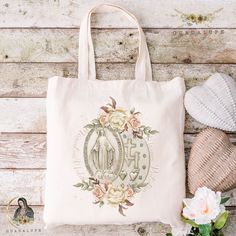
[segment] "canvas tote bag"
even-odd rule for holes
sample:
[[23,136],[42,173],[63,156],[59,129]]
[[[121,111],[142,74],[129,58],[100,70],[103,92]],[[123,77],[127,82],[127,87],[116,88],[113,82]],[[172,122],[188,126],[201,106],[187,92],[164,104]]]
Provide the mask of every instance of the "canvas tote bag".
[[97,7],[90,10],[81,24],[79,42],[79,79],[56,77],[50,78],[48,83],[47,104],[47,164],[44,220],[47,226],[52,226],[64,224],[128,224],[138,222],[160,221],[177,227],[181,225],[180,216],[182,205],[182,200],[185,196],[185,172],[183,139],[184,121],[184,114],[183,99],[185,88],[183,79],[178,77],[168,82],[153,82],[149,54],[144,34],[135,16],[126,10],[118,6],[108,5],[122,12],[137,26],[139,33],[139,53],[135,68],[135,79],[106,81],[96,80],[94,52],[90,29],[90,17]]

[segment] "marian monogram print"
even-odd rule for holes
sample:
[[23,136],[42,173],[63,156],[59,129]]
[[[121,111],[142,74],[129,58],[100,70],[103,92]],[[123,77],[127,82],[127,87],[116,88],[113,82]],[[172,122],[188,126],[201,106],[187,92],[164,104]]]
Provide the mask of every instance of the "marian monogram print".
[[152,130],[151,127],[141,124],[141,113],[134,108],[129,111],[122,108],[118,107],[114,98],[110,97],[111,103],[101,107],[101,112],[98,118],[95,119],[85,126],[88,131],[84,144],[84,163],[91,178],[81,181],[73,186],[85,191],[91,191],[94,199],[94,204],[102,205],[107,204],[114,206],[119,210],[120,214],[125,215],[124,210],[134,205],[133,200],[135,195],[149,184],[146,180],[149,173],[150,165],[150,154],[148,145],[146,141],[150,136],[159,132]]

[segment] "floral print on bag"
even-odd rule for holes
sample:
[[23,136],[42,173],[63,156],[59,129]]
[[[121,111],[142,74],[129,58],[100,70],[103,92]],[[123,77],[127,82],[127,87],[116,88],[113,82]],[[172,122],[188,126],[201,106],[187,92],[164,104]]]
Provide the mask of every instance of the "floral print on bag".
[[150,127],[142,124],[140,119],[141,113],[133,108],[129,111],[117,106],[116,100],[110,96],[111,102],[101,107],[99,116],[84,127],[89,130],[84,143],[84,162],[87,170],[91,177],[87,180],[83,180],[73,186],[80,188],[85,191],[90,191],[94,197],[94,204],[101,206],[105,204],[117,207],[121,215],[125,216],[124,210],[134,205],[133,199],[138,192],[148,185],[146,181],[149,172],[150,164],[150,154],[148,145],[145,139],[159,132]]

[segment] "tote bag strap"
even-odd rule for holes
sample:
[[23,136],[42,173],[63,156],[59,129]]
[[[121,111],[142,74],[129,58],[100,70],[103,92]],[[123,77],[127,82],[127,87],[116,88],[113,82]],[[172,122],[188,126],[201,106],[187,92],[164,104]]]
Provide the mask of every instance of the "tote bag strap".
[[125,9],[119,6],[110,4],[102,4],[92,8],[86,15],[82,21],[80,29],[79,42],[79,79],[83,79],[88,80],[86,79],[95,80],[96,78],[96,73],[95,64],[94,49],[93,44],[91,36],[91,16],[94,11],[100,7],[104,6],[108,6],[116,9],[120,11],[125,15],[126,15],[129,20],[135,24],[138,29],[139,33],[139,52],[135,68],[135,79],[139,81],[148,81],[152,80],[152,73],[149,53],[147,45],[145,36],[141,27],[138,22],[137,18],[131,13]]

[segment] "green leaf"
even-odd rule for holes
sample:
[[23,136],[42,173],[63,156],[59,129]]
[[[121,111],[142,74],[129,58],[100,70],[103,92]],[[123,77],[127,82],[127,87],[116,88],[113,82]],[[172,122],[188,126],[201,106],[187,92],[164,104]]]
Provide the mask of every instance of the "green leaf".
[[72,186],[76,187],[80,187],[84,185],[82,183],[78,183]]
[[159,132],[156,130],[151,130],[149,133],[153,135]]
[[223,204],[227,202],[230,198],[231,197],[224,197],[222,198],[221,199],[220,205],[221,204]]
[[93,187],[94,185],[94,180],[90,179],[89,180],[88,182],[89,186]]
[[135,110],[135,108],[132,108],[130,111],[131,114],[134,114]]
[[105,202],[101,201],[100,200],[99,207],[101,207],[105,204],[103,203]]
[[95,119],[91,121],[91,123],[96,124],[100,124],[99,120],[97,119]]
[[146,128],[145,127],[143,131],[145,135],[149,135],[149,129]]
[[166,233],[166,236],[172,236],[172,233]]
[[223,228],[228,218],[228,211],[224,211],[226,212],[221,213],[217,218],[215,222],[213,228],[214,226],[214,228],[219,230]]
[[95,188],[93,186],[89,186],[87,189],[89,191],[91,191]]
[[141,183],[137,185],[138,188],[147,186],[149,184],[147,183]]
[[142,190],[136,186],[137,187],[133,187],[133,191],[136,193],[138,193]]
[[199,231],[201,236],[210,236],[211,234],[212,229],[212,225],[210,224],[202,224],[200,225],[199,226]]
[[83,186],[80,188],[83,190],[87,190],[89,186],[89,184],[83,181]]
[[94,127],[94,125],[93,124],[89,124],[85,126],[84,127],[84,128],[91,129],[95,128]]
[[194,227],[197,228],[198,228],[198,226],[193,220],[187,219],[183,216],[181,216],[181,219],[184,223],[189,224]]

